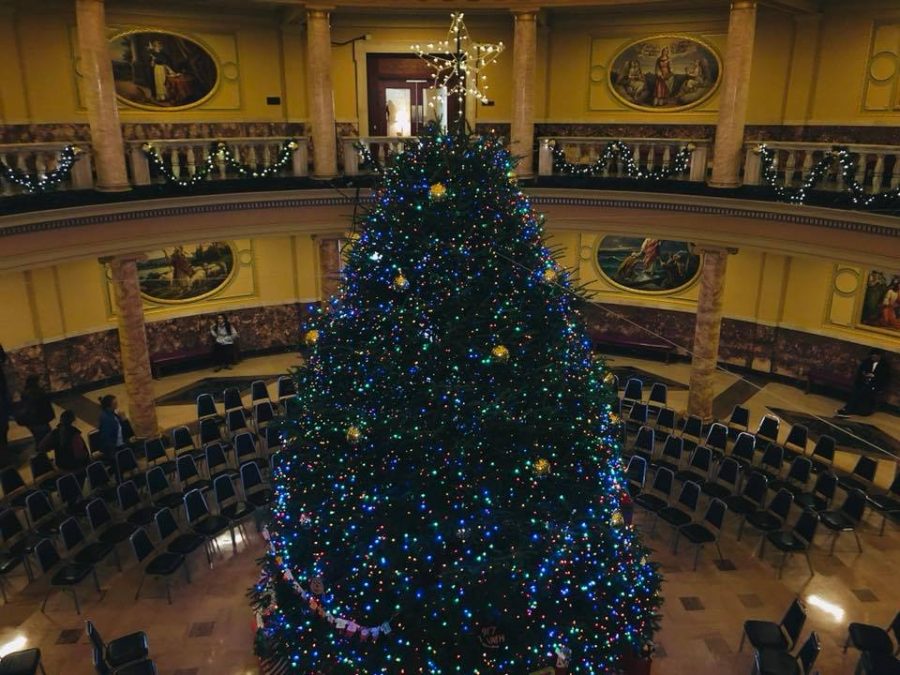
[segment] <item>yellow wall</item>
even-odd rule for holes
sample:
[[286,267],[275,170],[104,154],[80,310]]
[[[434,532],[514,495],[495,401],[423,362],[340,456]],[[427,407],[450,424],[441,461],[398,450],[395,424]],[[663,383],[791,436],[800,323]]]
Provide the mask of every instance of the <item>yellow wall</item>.
[[[898,124],[900,108],[900,9],[874,1],[830,4],[821,15],[796,15],[763,6],[759,7],[747,122],[751,124]],[[198,11],[183,8],[158,10],[138,2],[112,5],[108,11],[109,34],[135,27],[153,27],[182,33],[211,47],[226,77],[214,96],[198,107],[177,111],[146,111],[122,105],[121,114],[124,122],[304,121],[306,116],[305,35],[301,12],[263,10],[241,13],[234,10]],[[629,108],[611,94],[606,80],[608,63],[620,48],[639,38],[659,34],[684,34],[702,39],[723,55],[727,36],[727,8],[685,11],[589,9],[576,11],[542,13],[539,26],[536,83],[536,120],[565,123],[716,124],[718,92],[695,108],[678,112],[648,112]],[[77,40],[71,2],[47,0],[26,9],[0,8],[0,123],[84,122],[85,117],[75,59]],[[332,37],[336,43],[368,34],[372,38],[333,48],[333,80],[337,121],[357,125],[366,106],[365,55],[374,52],[409,53],[409,45],[445,39],[449,20],[445,13],[374,14],[339,12],[332,16]],[[504,41],[508,49],[488,72],[492,107],[477,106],[476,122],[508,122],[515,78],[512,68],[513,18],[507,11],[466,17],[472,38],[484,42]],[[266,96],[281,96],[281,105],[266,105]]]
[[[48,267],[0,275],[0,343],[7,349],[115,328],[116,321],[105,276],[105,267],[96,259],[86,259]],[[148,321],[247,307],[317,300],[315,241],[310,235],[299,235],[234,241],[242,265],[235,279],[212,297],[198,302],[175,305],[146,304],[145,313]]]

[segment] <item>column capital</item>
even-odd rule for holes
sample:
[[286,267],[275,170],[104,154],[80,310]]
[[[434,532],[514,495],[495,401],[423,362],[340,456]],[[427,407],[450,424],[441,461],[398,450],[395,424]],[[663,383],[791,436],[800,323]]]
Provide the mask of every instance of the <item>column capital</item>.
[[731,11],[744,10],[749,10],[756,9],[757,5],[757,0],[732,0],[731,7]]
[[306,5],[307,15],[309,18],[328,19],[332,11],[336,8],[334,5],[324,4]]
[[509,10],[514,16],[516,20],[531,21],[536,21],[541,8],[538,5],[518,6]]

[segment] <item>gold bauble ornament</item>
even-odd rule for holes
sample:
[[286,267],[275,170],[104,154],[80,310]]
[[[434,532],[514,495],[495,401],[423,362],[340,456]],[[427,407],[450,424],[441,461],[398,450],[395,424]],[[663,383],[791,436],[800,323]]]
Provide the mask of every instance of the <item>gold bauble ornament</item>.
[[542,276],[544,281],[548,283],[553,283],[557,281],[558,275],[555,269],[551,268],[544,269]]
[[533,463],[533,467],[534,473],[538,476],[544,476],[550,474],[551,465],[549,461],[544,458],[540,458]]
[[309,346],[315,345],[319,339],[319,331],[316,329],[311,329],[305,333],[304,338],[304,342]]
[[614,413],[610,413],[609,420],[612,425],[618,425],[621,421],[621,419],[619,415]]
[[646,556],[642,556],[640,560],[640,565],[645,566],[646,564],[647,566],[648,560]]
[[409,285],[408,279],[404,276],[402,272],[399,272],[393,281],[393,286],[398,290],[406,290]]
[[504,362],[508,361],[510,355],[508,349],[503,345],[497,345],[492,349],[491,354],[494,359],[499,362]]
[[613,512],[611,517],[610,524],[614,527],[620,527],[624,525],[625,521],[624,517],[621,511],[617,510]]
[[439,182],[432,185],[429,190],[429,195],[432,200],[438,201],[443,200],[446,196],[447,191],[446,186],[442,183]]
[[603,383],[608,387],[612,387],[616,380],[616,376],[611,372],[607,372],[603,379]]
[[350,426],[346,432],[346,437],[348,441],[352,444],[358,443],[361,437],[361,432],[359,428],[355,426]]

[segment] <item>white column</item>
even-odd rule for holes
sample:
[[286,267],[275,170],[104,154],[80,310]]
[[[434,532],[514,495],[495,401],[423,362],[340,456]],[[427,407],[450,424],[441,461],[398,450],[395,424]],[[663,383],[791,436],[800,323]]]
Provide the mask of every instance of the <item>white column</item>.
[[330,22],[330,8],[315,8],[309,7],[307,13],[307,72],[310,133],[313,149],[313,177],[323,179],[331,178],[337,175],[335,117],[333,97]]
[[511,135],[511,151],[513,155],[520,158],[516,170],[518,177],[531,177],[533,173],[534,117],[534,83],[536,67],[537,30],[537,9],[531,8],[520,10],[513,10],[515,22],[513,52],[513,76],[515,84],[513,88]]

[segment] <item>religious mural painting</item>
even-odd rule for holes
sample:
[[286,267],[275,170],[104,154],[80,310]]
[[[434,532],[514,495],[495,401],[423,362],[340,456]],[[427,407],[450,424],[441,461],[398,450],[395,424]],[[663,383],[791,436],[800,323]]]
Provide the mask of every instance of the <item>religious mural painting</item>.
[[633,292],[654,293],[671,293],[689,286],[696,281],[700,269],[701,257],[694,253],[687,242],[628,236],[604,236],[597,249],[597,263],[602,275],[614,284]]
[[219,73],[216,60],[206,48],[191,38],[164,31],[131,31],[116,36],[109,41],[109,49],[112,62],[116,92],[120,99],[130,105],[148,110],[170,110],[198,105],[212,95],[218,85]]
[[138,273],[142,295],[149,301],[163,304],[193,302],[212,295],[226,285],[235,271],[236,256],[233,248],[229,243],[220,241],[183,244],[146,252],[146,259],[138,262]]
[[663,35],[643,39],[627,45],[614,57],[608,70],[610,88],[617,97],[627,105],[645,110],[666,111],[691,107],[701,103],[714,93],[721,75],[721,65],[718,55],[710,46],[692,37]]
[[860,324],[895,332],[900,336],[900,271],[890,271],[873,269],[868,272],[859,320]]

